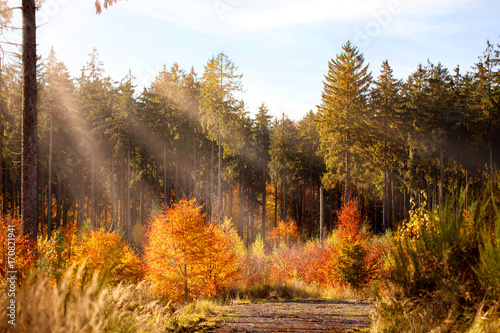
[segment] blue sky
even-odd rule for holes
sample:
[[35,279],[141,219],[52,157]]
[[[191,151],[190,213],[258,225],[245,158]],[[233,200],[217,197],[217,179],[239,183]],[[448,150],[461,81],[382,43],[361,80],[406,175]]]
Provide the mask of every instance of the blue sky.
[[[118,81],[131,70],[139,90],[148,85],[165,63],[168,67],[175,62],[188,71],[192,66],[201,77],[204,65],[211,56],[223,51],[234,61],[243,77],[244,92],[243,97],[251,113],[264,101],[274,116],[284,112],[292,119],[299,119],[308,111],[320,103],[323,76],[327,73],[327,62],[340,52],[342,44],[349,40],[359,47],[370,67],[373,76],[377,78],[382,61],[388,59],[397,78],[406,78],[422,61],[441,62],[450,70],[459,64],[464,71],[470,69],[484,49],[487,40],[500,43],[500,1],[496,0],[300,0],[130,0],[120,2],[97,16],[91,0],[47,0],[38,14],[38,24],[43,24],[38,31],[38,53],[45,57],[53,45],[58,56],[68,67],[72,75],[77,76],[93,48],[97,48],[108,75]],[[16,42],[21,40],[15,33],[10,33],[0,38]],[[21,0],[9,0],[10,5],[20,5]]]

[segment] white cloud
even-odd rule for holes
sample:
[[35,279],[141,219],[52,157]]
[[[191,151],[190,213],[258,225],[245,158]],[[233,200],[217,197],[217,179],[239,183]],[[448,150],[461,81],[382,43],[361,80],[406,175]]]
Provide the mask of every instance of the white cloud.
[[382,11],[392,16],[402,16],[421,19],[438,15],[443,15],[468,6],[474,5],[474,0],[353,0],[349,1],[341,0],[291,0],[287,1],[279,0],[208,0],[144,0],[142,1],[127,1],[123,6],[157,19],[165,20],[179,24],[195,30],[209,30],[230,29],[236,31],[267,31],[275,29],[289,28],[305,24],[323,23],[333,21],[361,22],[375,19]]

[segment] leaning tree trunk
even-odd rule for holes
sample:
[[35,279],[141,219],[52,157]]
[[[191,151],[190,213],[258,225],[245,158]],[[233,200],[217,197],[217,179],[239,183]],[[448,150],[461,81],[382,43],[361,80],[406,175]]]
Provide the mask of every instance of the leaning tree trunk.
[[36,11],[35,0],[23,0],[22,5],[23,27],[23,50],[22,54],[23,70],[23,105],[21,167],[21,222],[23,235],[29,235],[29,238],[36,242],[37,238],[37,169],[36,130],[37,125],[36,112]]

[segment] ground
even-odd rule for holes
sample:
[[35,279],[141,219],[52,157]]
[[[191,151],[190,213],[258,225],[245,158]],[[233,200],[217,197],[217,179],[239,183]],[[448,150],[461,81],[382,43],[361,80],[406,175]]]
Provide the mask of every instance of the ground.
[[217,316],[220,320],[214,332],[224,333],[241,332],[364,332],[369,332],[370,321],[369,313],[372,309],[371,301],[365,300],[350,300],[336,301],[314,300],[306,300],[302,301],[294,301],[251,303],[221,306],[216,310]]

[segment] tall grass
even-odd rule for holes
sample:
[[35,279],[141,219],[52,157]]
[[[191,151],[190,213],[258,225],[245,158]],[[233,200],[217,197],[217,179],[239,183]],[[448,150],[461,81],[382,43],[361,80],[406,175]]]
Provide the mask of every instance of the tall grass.
[[[38,333],[99,332],[168,332],[183,331],[197,326],[207,318],[216,305],[212,302],[206,301],[199,301],[192,304],[188,304],[176,310],[171,303],[162,302],[155,294],[151,293],[152,287],[145,281],[135,284],[105,285],[99,282],[103,280],[96,273],[88,283],[84,278],[85,266],[77,267],[73,264],[65,273],[61,280],[55,284],[46,277],[38,277],[34,276],[21,287],[17,299],[16,325],[12,326],[5,320],[0,321],[0,332]],[[7,299],[1,299],[0,316],[7,319]]]

